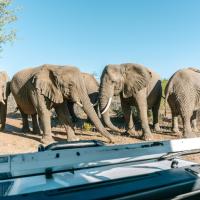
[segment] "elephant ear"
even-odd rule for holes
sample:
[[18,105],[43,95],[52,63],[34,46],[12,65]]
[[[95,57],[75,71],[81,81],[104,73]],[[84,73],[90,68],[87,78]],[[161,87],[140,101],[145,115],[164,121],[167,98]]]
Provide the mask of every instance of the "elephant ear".
[[63,101],[63,96],[60,89],[58,80],[59,76],[56,72],[56,71],[52,69],[45,66],[43,66],[33,77],[32,83],[33,83],[35,88],[43,95],[53,102],[56,103],[62,103]]
[[9,80],[8,76],[6,72],[2,71],[1,73],[0,71],[0,84],[2,88],[1,87],[2,91],[2,96],[3,94],[2,98],[5,100],[6,100],[10,93],[10,82],[7,80]]
[[7,99],[11,92],[10,85],[11,82],[9,80],[6,84],[4,93],[5,95],[4,94],[4,99]]
[[124,64],[122,68],[123,69],[123,73],[125,77],[124,80],[125,80],[124,89],[124,94],[130,96],[129,94],[134,93],[136,93],[146,87],[147,87],[152,77],[152,73],[145,67],[141,65],[135,64]]

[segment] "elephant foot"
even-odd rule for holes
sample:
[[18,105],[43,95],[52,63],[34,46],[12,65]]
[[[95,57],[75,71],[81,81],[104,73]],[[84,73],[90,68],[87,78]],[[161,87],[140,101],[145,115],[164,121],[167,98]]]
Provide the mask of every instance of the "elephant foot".
[[162,131],[161,130],[159,124],[155,124],[154,127],[154,132],[158,133]]
[[131,135],[135,135],[136,133],[135,129],[128,129],[127,132],[128,133]]
[[41,139],[41,143],[45,144],[46,145],[50,144],[54,142],[54,138],[53,140],[52,136],[43,136]]
[[193,138],[197,136],[193,133],[186,133],[188,134],[183,134],[183,137],[186,138]]
[[147,133],[149,134],[143,134],[142,139],[146,141],[150,141],[154,138],[152,138],[152,134]]
[[29,127],[24,127],[20,130],[24,133],[30,133],[31,131]]
[[180,134],[180,132],[178,128],[174,128],[173,127],[172,132],[179,134]]
[[198,132],[200,131],[196,128],[193,128],[192,131],[197,133]]
[[134,129],[129,129],[127,132],[130,136],[138,138],[139,136],[140,138],[140,136],[136,130]]

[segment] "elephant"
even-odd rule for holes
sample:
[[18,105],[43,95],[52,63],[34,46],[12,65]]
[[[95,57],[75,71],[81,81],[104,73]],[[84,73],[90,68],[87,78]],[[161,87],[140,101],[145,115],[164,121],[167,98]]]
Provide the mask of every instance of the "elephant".
[[26,123],[23,119],[27,119],[27,115],[32,115],[33,119],[33,131],[37,131],[39,127],[36,115],[40,118],[41,126],[43,132],[43,136],[41,140],[44,143],[49,143],[53,140],[51,132],[50,115],[50,109],[54,108],[57,115],[59,119],[64,125],[67,135],[68,141],[79,140],[75,135],[74,128],[74,124],[72,123],[68,107],[67,106],[67,101],[71,101],[75,102],[80,105],[89,117],[96,127],[109,141],[109,142],[113,142],[113,137],[105,128],[102,124],[95,111],[92,105],[88,96],[86,87],[80,71],[77,67],[64,65],[64,66],[48,64],[44,64],[44,65],[37,67],[25,69],[16,73],[13,77],[10,85],[11,91],[14,97],[18,107],[22,115],[23,123],[23,128],[25,128]]
[[[87,91],[87,93],[94,108],[98,116],[99,117],[100,117],[99,114],[98,97],[99,93],[99,84],[93,75],[86,73],[83,72],[81,73],[84,80]],[[70,101],[67,101],[67,104],[69,112],[72,118],[72,122],[75,123],[77,122],[80,117],[82,119],[83,116],[82,116],[84,112],[82,108],[78,105],[72,101],[68,100]],[[36,134],[40,135],[41,134],[39,125],[38,127],[37,125],[38,123],[38,116],[34,115],[30,116],[32,117],[33,133]],[[24,125],[22,129],[22,130],[24,133],[31,132],[30,127],[29,129],[28,115],[27,115],[23,113],[23,117]],[[35,125],[36,123],[36,127]]]
[[183,137],[189,138],[190,137],[194,137],[195,135],[192,130],[191,123],[195,131],[197,131],[196,122],[196,114],[198,109],[199,111],[200,107],[200,70],[195,68],[187,68],[181,69],[174,73],[167,83],[165,90],[165,102],[168,102],[170,108],[172,113],[172,130],[175,132],[179,132],[178,126],[178,122],[177,118],[179,114],[180,115],[182,119],[183,123]]
[[0,130],[4,130],[6,122],[7,106],[7,100],[10,93],[10,83],[9,78],[6,72],[5,71],[1,71],[0,74],[0,114],[1,126]]
[[[94,108],[98,116],[100,117],[99,114],[98,98],[99,96],[99,84],[93,75],[87,73],[83,73],[83,72],[81,73],[84,80],[87,91],[87,93]],[[68,108],[74,122],[80,117],[80,118],[82,117],[78,116],[77,110],[82,113],[83,113],[82,109],[80,109],[80,106],[79,106],[73,102],[72,101],[68,101]]]
[[162,95],[162,89],[160,76],[156,73],[140,64],[128,63],[122,64],[110,64],[105,67],[102,73],[101,78],[99,100],[100,106],[100,110],[102,114],[102,117],[106,125],[112,130],[122,132],[118,128],[111,123],[109,113],[109,109],[112,99],[113,95],[120,95],[121,104],[124,115],[125,121],[127,125],[128,133],[132,133],[130,134],[133,135],[134,129],[134,125],[130,106],[136,106],[140,116],[143,133],[142,138],[146,140],[151,140],[151,131],[148,123],[147,108],[152,109],[153,113],[153,126],[156,131],[160,131],[160,127],[159,125],[158,118],[160,103]]

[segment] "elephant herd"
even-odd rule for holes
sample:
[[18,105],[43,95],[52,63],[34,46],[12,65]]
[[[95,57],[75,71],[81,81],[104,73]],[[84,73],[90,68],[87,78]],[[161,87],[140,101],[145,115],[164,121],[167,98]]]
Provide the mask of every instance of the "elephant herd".
[[[126,130],[131,136],[135,136],[134,120],[131,106],[135,106],[139,114],[141,120],[142,136],[143,140],[151,140],[152,136],[148,121],[147,110],[151,109],[153,114],[153,127],[156,132],[160,132],[159,119],[159,111],[162,94],[162,90],[161,79],[159,75],[150,69],[138,64],[127,63],[123,64],[111,64],[106,66],[103,70],[99,84],[93,76],[86,73],[82,73],[77,67],[71,66],[63,66],[46,64],[38,67],[25,69],[16,73],[10,82],[5,71],[0,73],[0,108],[1,130],[5,128],[7,109],[7,98],[11,92],[21,113],[23,126],[21,131],[29,132],[28,116],[32,116],[32,123],[33,133],[38,134],[42,134],[41,142],[48,144],[53,141],[51,130],[51,109],[54,108],[60,122],[63,124],[66,131],[68,141],[79,140],[75,134],[73,119],[74,115],[73,104],[79,105],[85,112],[101,134],[107,138],[109,142],[114,142],[114,136],[104,127],[106,126],[112,131],[119,132],[123,132],[111,122],[109,110],[113,96],[119,95],[126,125]],[[176,71],[169,80],[165,89],[165,102],[168,102],[172,113],[172,127],[173,131],[178,132],[178,116],[180,115],[183,121],[183,137],[194,137],[191,126],[196,130],[196,115],[197,111],[200,107],[200,70],[193,68],[187,68]],[[98,111],[99,109],[101,114],[101,120]]]

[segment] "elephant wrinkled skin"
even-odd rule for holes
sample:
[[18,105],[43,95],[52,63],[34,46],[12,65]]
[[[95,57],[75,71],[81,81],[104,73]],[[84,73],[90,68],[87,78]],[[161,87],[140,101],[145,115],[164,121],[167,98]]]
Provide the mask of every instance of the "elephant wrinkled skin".
[[2,71],[1,73],[0,71],[0,114],[1,126],[1,130],[4,130],[6,121],[7,107],[7,100],[10,93],[10,84],[8,76],[6,72]]
[[[99,84],[93,75],[86,73],[81,73],[84,80],[87,91],[87,93],[94,108],[97,114],[98,116],[99,114],[98,102],[99,94]],[[80,106],[71,101],[72,102],[68,101],[68,108],[74,122],[77,118],[81,118],[80,113],[83,114],[83,111]]]
[[143,66],[138,64],[126,63],[128,64],[111,65],[107,65],[104,69],[101,77],[100,92],[100,109],[102,113],[102,117],[106,125],[111,129],[115,131],[121,131],[111,123],[109,113],[109,108],[113,95],[120,95],[122,109],[124,113],[125,120],[128,125],[128,133],[134,132],[134,125],[132,117],[131,106],[136,106],[139,112],[141,120],[143,133],[143,139],[147,140],[151,139],[151,132],[149,127],[147,113],[147,108],[152,109],[153,113],[153,122],[154,128],[158,131],[160,130],[158,120],[158,114],[162,92],[161,81],[159,75]]
[[186,68],[178,71],[174,73],[174,74],[169,80],[166,86],[165,91],[165,101],[167,101],[170,107],[172,114],[172,128],[174,132],[179,132],[178,126],[178,122],[177,118],[180,114],[183,121],[183,136],[186,137],[193,137],[195,136],[192,131],[191,125],[191,121],[194,128],[197,129],[196,126],[196,113],[200,108],[200,71],[199,69],[191,68]]
[[[54,107],[60,121],[63,123],[67,133],[68,140],[77,140],[77,139],[74,133],[74,125],[71,120],[71,119],[67,105],[67,101],[69,100],[81,105],[82,104],[84,110],[91,120],[95,125],[100,132],[112,142],[112,137],[102,124],[96,114],[88,96],[84,81],[78,68],[74,67],[66,66],[48,65],[44,65],[35,68],[31,68],[23,70],[15,74],[11,82],[11,91],[22,114],[23,119],[27,119],[27,115],[32,115],[33,119],[33,129],[38,129],[38,123],[36,117],[37,113],[39,117],[41,122],[41,127],[43,131],[43,135],[42,142],[48,143],[52,141],[50,118],[50,109]],[[25,125],[23,120],[23,126]]]

